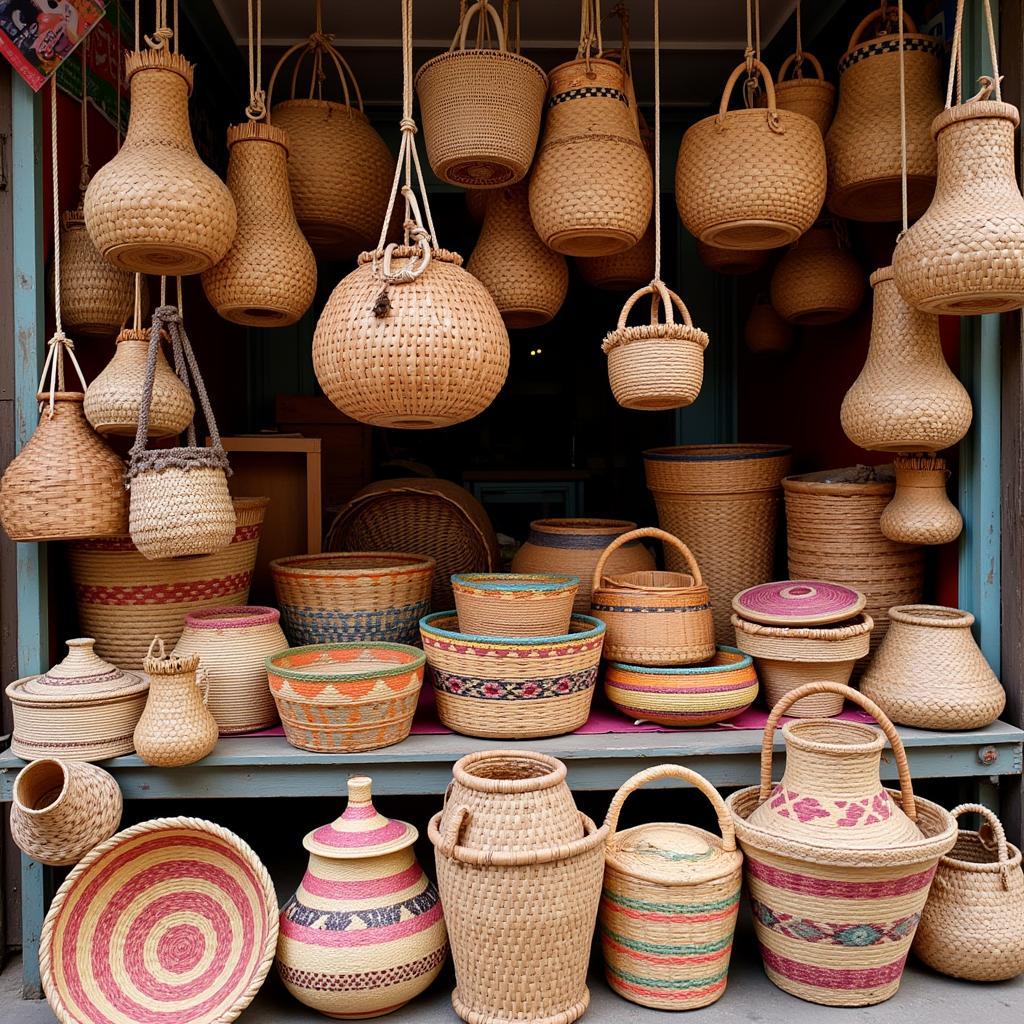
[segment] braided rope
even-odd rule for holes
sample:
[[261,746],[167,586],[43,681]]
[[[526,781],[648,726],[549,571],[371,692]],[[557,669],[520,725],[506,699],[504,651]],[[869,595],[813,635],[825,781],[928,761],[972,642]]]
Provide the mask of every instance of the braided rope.
[[255,0],[255,12],[253,0],[248,0],[247,6],[249,94],[250,100],[245,112],[249,121],[258,121],[267,118],[266,94],[262,88],[262,0]]

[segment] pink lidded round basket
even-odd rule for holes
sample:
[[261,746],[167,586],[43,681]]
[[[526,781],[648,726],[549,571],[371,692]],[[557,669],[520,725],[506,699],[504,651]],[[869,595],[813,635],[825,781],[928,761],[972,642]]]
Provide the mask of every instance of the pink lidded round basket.
[[770,625],[808,626],[829,624],[854,618],[865,608],[866,596],[853,588],[821,580],[782,580],[763,584],[748,588],[735,596],[732,602],[733,609],[737,614],[750,621]]

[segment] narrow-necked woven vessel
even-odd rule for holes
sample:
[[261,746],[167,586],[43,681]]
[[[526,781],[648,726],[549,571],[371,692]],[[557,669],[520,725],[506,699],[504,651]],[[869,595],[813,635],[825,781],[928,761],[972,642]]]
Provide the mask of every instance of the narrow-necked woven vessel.
[[564,635],[569,631],[575,597],[580,583],[578,577],[561,574],[514,574],[461,573],[453,575],[451,579],[460,631],[477,636],[504,636],[547,637]]
[[769,302],[761,301],[753,305],[744,327],[744,341],[748,350],[754,353],[782,353],[788,351],[792,346],[794,336],[793,327],[783,319]]
[[722,248],[697,241],[697,254],[703,264],[715,272],[731,276],[741,276],[754,273],[766,264],[769,254],[768,250],[747,250]]
[[816,326],[837,323],[853,315],[861,305],[865,291],[864,271],[849,249],[840,246],[834,226],[826,225],[810,228],[781,259],[773,272],[771,280],[771,304],[783,319],[799,326]]
[[[817,125],[823,136],[827,133],[832,121],[836,99],[836,88],[826,80],[821,64],[813,54],[802,50],[786,58],[780,66],[774,86],[778,109],[798,112],[809,118]],[[810,65],[815,77],[804,77],[804,62]],[[793,78],[786,77],[792,71]]]
[[893,459],[897,486],[893,499],[883,512],[880,521],[881,532],[890,540],[911,544],[936,545],[950,543],[959,536],[963,528],[963,518],[950,500],[946,490],[949,474],[944,459],[931,456],[897,456]]

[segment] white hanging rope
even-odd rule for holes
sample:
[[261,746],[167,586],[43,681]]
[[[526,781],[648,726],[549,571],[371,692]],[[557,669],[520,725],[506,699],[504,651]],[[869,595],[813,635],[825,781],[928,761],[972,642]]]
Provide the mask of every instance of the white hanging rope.
[[901,200],[902,228],[899,238],[908,231],[908,172],[907,131],[906,100],[905,61],[904,28],[904,0],[898,0],[899,68],[900,130],[901,162]]
[[661,191],[660,187],[661,173],[661,120],[660,95],[660,0],[654,0],[654,153],[654,205],[655,253],[654,282],[661,280]]
[[267,116],[266,95],[262,87],[262,0],[255,0],[255,11],[253,0],[248,0],[247,8],[248,18],[248,43],[249,103],[245,112],[250,121],[261,120]]

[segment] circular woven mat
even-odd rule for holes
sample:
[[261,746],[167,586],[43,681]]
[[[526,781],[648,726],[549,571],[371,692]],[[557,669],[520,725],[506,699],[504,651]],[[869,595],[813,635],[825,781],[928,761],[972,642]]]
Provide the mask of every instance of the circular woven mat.
[[736,595],[732,602],[734,611],[750,621],[770,625],[808,626],[838,622],[856,616],[864,609],[866,597],[855,589],[834,583],[816,580],[785,580],[772,582],[749,588]]

